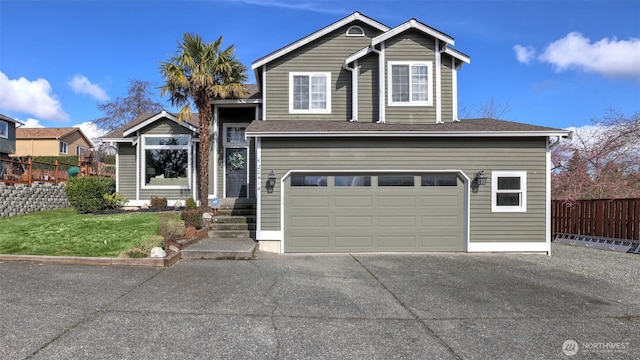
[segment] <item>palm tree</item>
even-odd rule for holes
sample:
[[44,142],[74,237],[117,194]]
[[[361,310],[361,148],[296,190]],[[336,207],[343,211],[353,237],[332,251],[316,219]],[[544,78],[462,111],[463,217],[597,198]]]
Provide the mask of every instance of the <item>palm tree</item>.
[[165,82],[161,88],[161,96],[169,94],[172,106],[183,106],[178,114],[178,120],[183,121],[191,117],[191,102],[192,100],[199,114],[200,143],[199,152],[200,178],[200,195],[201,207],[206,207],[208,195],[209,174],[208,173],[211,113],[210,100],[215,99],[241,97],[246,91],[243,84],[247,79],[246,73],[247,69],[235,56],[235,47],[232,45],[221,51],[222,35],[217,41],[206,44],[199,35],[186,33],[183,38],[183,42],[178,44],[178,52],[167,62],[161,62],[161,73]]

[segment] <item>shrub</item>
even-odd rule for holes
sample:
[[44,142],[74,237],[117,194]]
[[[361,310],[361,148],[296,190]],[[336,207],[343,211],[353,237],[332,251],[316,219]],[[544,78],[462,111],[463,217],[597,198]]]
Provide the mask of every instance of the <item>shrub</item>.
[[185,204],[186,208],[190,210],[195,209],[197,208],[197,204],[195,200],[192,198],[188,198],[187,200],[186,198]]
[[139,245],[128,251],[121,254],[122,256],[132,258],[143,258],[148,257],[152,248],[157,247],[163,247],[164,238],[160,235],[153,235],[144,241]]
[[111,194],[105,194],[103,195],[104,199],[108,202],[110,208],[117,209],[121,208],[126,202],[130,201],[121,194],[117,192],[115,192]]
[[158,233],[162,236],[165,241],[172,241],[176,239],[185,235],[185,226],[183,222],[177,218],[177,213],[175,217],[171,216],[165,216],[161,217],[160,222],[160,227]]
[[203,226],[203,222],[202,213],[199,209],[190,209],[192,210],[181,211],[181,219],[184,221],[185,227],[193,227],[200,230]]
[[150,206],[150,208],[154,209],[158,209],[167,208],[168,205],[167,200],[166,198],[153,196],[151,199]]
[[68,178],[65,190],[69,204],[80,213],[89,213],[107,209],[111,206],[110,202],[103,196],[115,193],[115,180],[107,178],[91,177],[77,177],[75,178]]

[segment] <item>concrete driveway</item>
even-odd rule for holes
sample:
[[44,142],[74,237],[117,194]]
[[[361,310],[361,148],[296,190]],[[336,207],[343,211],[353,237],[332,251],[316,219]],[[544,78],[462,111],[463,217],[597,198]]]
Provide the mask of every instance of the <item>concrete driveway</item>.
[[0,359],[218,359],[346,359],[468,359],[635,358],[640,350],[640,256],[553,244],[553,256],[500,254],[338,255],[283,255],[259,253],[255,261],[183,261],[167,269],[0,262]]

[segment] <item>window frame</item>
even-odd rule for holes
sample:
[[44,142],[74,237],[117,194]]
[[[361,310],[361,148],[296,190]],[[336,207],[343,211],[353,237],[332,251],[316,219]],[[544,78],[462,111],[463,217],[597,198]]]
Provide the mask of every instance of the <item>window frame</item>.
[[64,141],[61,140],[59,146],[59,152],[62,154],[68,154],[68,143]]
[[[527,206],[527,175],[526,171],[493,171],[491,175],[491,208],[492,212],[526,212]],[[520,204],[517,206],[501,206],[497,204],[497,200],[498,194],[504,194],[507,193],[511,194],[515,193],[520,194]],[[498,179],[501,177],[520,177],[520,189],[498,189]]]
[[[289,113],[294,114],[331,114],[331,72],[289,72]],[[309,109],[294,109],[294,78],[299,76],[306,76],[309,80]],[[326,86],[325,93],[325,103],[326,105],[324,109],[312,109],[311,106],[312,97],[311,86],[312,88],[311,81],[312,77],[320,77],[320,76],[324,77]]]
[[9,124],[7,121],[1,120],[0,121],[0,138],[3,138],[8,139],[9,137]]
[[[389,61],[387,65],[388,89],[388,106],[433,106],[433,61]],[[393,66],[409,66],[409,101],[393,101]],[[427,66],[427,101],[416,101],[412,100],[413,91],[412,87],[413,81],[412,71],[415,66]]]
[[[191,189],[192,180],[193,148],[192,138],[190,135],[180,134],[173,135],[171,134],[164,134],[162,135],[142,135],[140,142],[141,146],[140,153],[141,151],[140,159],[141,172],[140,174],[141,188],[146,189]],[[146,179],[146,167],[147,169],[146,154],[147,150],[183,150],[187,151],[187,170],[186,168],[187,181],[187,185],[148,185]],[[147,145],[146,143],[148,138],[175,138],[186,138],[186,145]]]

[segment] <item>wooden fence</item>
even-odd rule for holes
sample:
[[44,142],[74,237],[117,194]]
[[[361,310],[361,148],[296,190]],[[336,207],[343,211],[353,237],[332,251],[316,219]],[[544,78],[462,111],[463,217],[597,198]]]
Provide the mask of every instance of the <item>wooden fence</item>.
[[90,176],[113,177],[114,173],[114,167],[100,163],[91,164],[84,162],[77,164],[69,164],[60,162],[57,160],[53,163],[48,163],[36,161],[30,158],[26,161],[21,161],[4,158],[0,160],[0,182],[10,185],[19,184],[48,183],[54,183],[56,184],[67,181],[68,173],[69,168],[77,166],[79,171],[79,176]]
[[601,237],[634,240],[640,240],[640,199],[589,200],[582,200],[570,203],[554,200],[551,207],[552,227],[552,235],[559,233],[596,236]]

